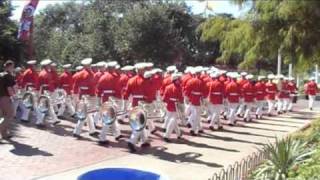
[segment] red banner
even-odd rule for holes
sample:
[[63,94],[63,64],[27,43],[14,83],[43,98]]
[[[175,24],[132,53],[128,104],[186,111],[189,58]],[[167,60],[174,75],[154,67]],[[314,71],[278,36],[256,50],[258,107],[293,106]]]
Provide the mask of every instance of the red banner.
[[38,4],[39,0],[30,0],[29,3],[26,4],[23,10],[22,15],[20,21],[18,36],[18,39],[25,42],[28,47],[27,47],[28,49],[27,51],[30,59],[32,56],[33,49],[32,48],[32,41],[33,23],[33,19],[34,13]]

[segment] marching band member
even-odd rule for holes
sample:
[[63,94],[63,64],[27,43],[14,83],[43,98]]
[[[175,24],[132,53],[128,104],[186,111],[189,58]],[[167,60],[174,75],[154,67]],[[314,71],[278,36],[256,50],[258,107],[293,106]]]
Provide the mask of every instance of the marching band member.
[[[130,78],[132,78],[132,71],[134,71],[134,66],[123,66],[125,67],[121,68],[122,72],[120,76],[119,82],[121,94],[122,96],[122,105],[121,110],[125,112],[129,111],[128,110],[128,106],[129,104],[128,102],[128,98],[125,98],[124,95],[125,89]],[[125,113],[125,117],[126,115],[128,113]],[[123,117],[122,119],[124,119]]]
[[[84,95],[90,96],[88,100],[91,105],[96,103],[95,91],[94,76],[93,72],[91,71],[90,66],[92,62],[92,58],[86,58],[80,62],[83,66],[83,69],[78,73],[74,80],[73,92],[77,95],[78,93],[80,98]],[[93,117],[89,113],[86,118],[89,128],[89,135],[92,136],[96,136],[99,134],[95,129]],[[73,132],[73,136],[79,138],[81,138],[80,134],[85,121],[78,120],[78,121]]]
[[256,91],[254,86],[251,81],[253,77],[253,75],[249,74],[250,75],[246,75],[245,77],[247,81],[242,87],[242,96],[244,99],[244,104],[246,107],[246,109],[244,115],[244,121],[252,121],[250,113],[254,105],[255,97],[256,93],[254,92]]
[[257,106],[256,113],[256,119],[262,119],[263,112],[263,108],[265,101],[266,92],[265,79],[267,77],[263,76],[258,76],[258,81],[254,86],[256,91],[256,95],[255,97]]
[[171,133],[174,131],[177,135],[178,138],[181,138],[182,134],[182,133],[178,125],[177,118],[177,114],[176,103],[183,103],[183,98],[181,84],[180,77],[183,75],[180,73],[173,73],[171,77],[172,84],[168,85],[165,89],[165,90],[163,94],[163,100],[166,104],[167,114],[168,125],[166,129],[166,131],[164,135],[164,139],[166,142],[170,142],[169,138],[170,138]]
[[227,83],[225,87],[225,95],[228,102],[229,112],[228,118],[230,127],[231,126],[234,126],[236,123],[236,115],[235,117],[236,112],[235,112],[237,107],[238,107],[240,97],[241,89],[239,85],[237,84],[236,80],[238,76],[238,73],[234,72],[231,72],[227,74],[230,78],[230,82]]
[[[51,66],[52,62],[50,59],[46,59],[42,61],[41,61],[40,65],[42,66],[42,69],[39,74],[39,82],[40,94],[45,94],[47,91],[49,98],[55,89],[55,85],[53,81],[54,81],[51,71]],[[56,115],[52,104],[50,104],[49,107],[48,111],[48,115],[52,118],[53,122],[54,125],[60,123]],[[39,110],[38,109],[37,116],[37,120],[36,125],[39,127],[44,127],[44,118],[45,118],[43,113],[39,112]]]
[[166,86],[170,84],[171,84],[171,74],[172,74],[177,71],[177,70],[176,66],[170,66],[168,67],[167,67],[166,71],[167,71],[162,82],[162,84],[160,90],[160,95],[163,96],[163,92],[164,92]]
[[[249,81],[246,78],[246,76],[249,74],[246,72],[242,72],[240,73],[241,77],[237,82],[240,88],[240,91],[242,92],[243,90],[243,85],[247,83]],[[242,96],[243,94],[241,93],[240,96],[239,105],[238,110],[236,114],[238,117],[242,116],[245,108],[244,97]]]
[[288,88],[288,89],[290,93],[289,97],[290,96],[288,107],[287,110],[290,112],[292,112],[293,104],[294,99],[297,98],[297,96],[296,98],[297,92],[298,90],[296,85],[294,81],[295,79],[293,77],[289,77]]
[[[35,60],[31,60],[27,62],[28,68],[23,72],[21,80],[21,87],[25,90],[29,90],[26,88],[31,87],[35,89],[33,90],[38,90],[38,74],[36,70],[36,62]],[[23,122],[30,122],[29,120],[29,116],[31,109],[28,108],[23,105],[21,105],[21,114],[20,121]]]
[[60,104],[60,107],[58,108],[58,112],[57,114],[58,118],[63,118],[63,115],[66,109],[66,107],[70,114],[73,118],[75,115],[75,109],[72,103],[71,98],[71,93],[73,81],[72,77],[72,73],[70,72],[71,64],[66,64],[62,66],[64,70],[64,71],[59,77],[59,87],[65,91],[67,95],[65,103]]
[[279,92],[278,95],[277,108],[277,112],[278,114],[285,113],[286,108],[288,101],[289,95],[287,91],[287,85],[286,78],[284,78],[284,76],[280,74],[279,76],[278,74],[278,88]]
[[157,68],[152,70],[154,75],[153,74],[152,80],[154,83],[153,85],[156,90],[156,95],[155,108],[155,112],[159,112],[161,118],[162,117],[166,114],[165,113],[164,108],[161,103],[162,103],[161,97],[160,94],[160,89],[162,85],[163,77],[163,71],[161,69]]
[[268,116],[271,116],[272,115],[272,111],[275,104],[275,97],[278,90],[277,91],[277,86],[273,81],[275,77],[273,74],[269,74],[268,76],[268,80],[270,80],[266,83],[265,87],[266,85],[266,97],[268,105]]
[[99,79],[103,76],[105,72],[107,67],[107,63],[106,63],[102,61],[100,63],[99,61],[96,65],[98,70],[95,74],[94,72],[94,82],[97,83],[98,83]]
[[308,80],[310,81],[306,84],[306,89],[305,91],[308,96],[309,101],[309,105],[308,106],[311,111],[313,110],[313,106],[316,95],[318,92],[318,88],[314,77],[312,77]]
[[214,124],[217,124],[218,128],[218,129],[222,129],[224,127],[221,125],[220,118],[220,114],[222,111],[224,107],[223,105],[224,91],[224,84],[218,79],[219,77],[219,73],[218,72],[212,73],[211,72],[210,76],[212,79],[212,81],[208,83],[207,82],[208,89],[209,111],[211,113],[209,129],[214,130]]
[[59,76],[57,72],[57,64],[53,62],[53,63],[50,64],[50,71],[52,75],[52,82],[53,80],[54,89],[56,89],[59,85]]
[[[145,96],[144,99],[145,103],[149,104],[149,106],[150,108],[154,108],[153,103],[155,101],[156,97],[156,86],[152,84],[154,83],[152,79],[153,73],[153,71],[146,71],[143,76],[145,80],[145,85],[143,86],[150,88],[145,92]],[[152,119],[149,118],[147,121],[147,125],[148,129],[152,135],[153,134],[156,132],[156,129]],[[151,113],[152,110],[153,112],[153,109],[150,109],[147,113],[147,119],[149,115],[148,113]]]
[[205,88],[206,88],[202,81],[200,79],[202,68],[198,67],[197,66],[194,70],[195,76],[189,80],[186,84],[185,89],[185,94],[188,98],[190,102],[190,115],[188,121],[191,125],[192,130],[190,131],[191,135],[195,136],[203,132],[200,119],[201,111],[200,112],[202,98],[205,96]]
[[145,96],[145,92],[148,88],[149,87],[145,87],[145,82],[146,82],[143,76],[145,71],[145,64],[143,63],[138,63],[135,65],[136,71],[137,69],[137,74],[129,80],[125,91],[124,94],[124,98],[127,98],[131,96],[131,101],[132,107],[133,107],[137,106],[139,101],[143,101]]

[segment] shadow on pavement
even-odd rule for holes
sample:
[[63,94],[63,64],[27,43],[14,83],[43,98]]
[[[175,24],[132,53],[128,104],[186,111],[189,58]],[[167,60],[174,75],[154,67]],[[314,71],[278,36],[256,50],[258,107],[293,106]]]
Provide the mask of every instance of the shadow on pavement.
[[10,150],[10,152],[18,156],[38,156],[36,155],[45,156],[52,156],[54,155],[48,152],[44,151],[43,151],[35,147],[33,147],[29,145],[20,143],[16,141],[10,140],[7,141],[14,146],[14,149]]
[[266,144],[265,143],[255,142],[245,140],[237,139],[230,137],[224,137],[211,134],[205,133],[202,135],[200,136],[202,137],[211,138],[224,141],[229,142],[234,142],[247,143],[251,144],[260,145],[262,146]]
[[167,148],[162,146],[156,146],[147,149],[143,151],[143,154],[149,154],[153,156],[158,157],[159,159],[168,161],[176,163],[191,163],[204,165],[210,167],[218,168],[222,168],[224,166],[216,163],[215,163],[203,161],[198,159],[198,158],[202,156],[202,154],[194,152],[186,152],[179,154],[174,154],[167,152],[166,153]]
[[270,138],[276,138],[273,136],[259,134],[257,134],[249,132],[236,131],[229,129],[224,129],[222,132],[230,133],[239,134],[245,135],[256,136]]

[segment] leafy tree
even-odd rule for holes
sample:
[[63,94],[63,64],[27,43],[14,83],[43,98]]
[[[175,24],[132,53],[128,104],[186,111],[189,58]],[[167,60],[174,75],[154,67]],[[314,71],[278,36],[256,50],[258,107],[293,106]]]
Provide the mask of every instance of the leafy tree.
[[20,47],[16,37],[18,28],[16,22],[10,20],[11,13],[12,9],[12,7],[9,0],[3,0],[1,1],[0,2],[0,61],[4,61],[8,59],[11,59],[17,61],[19,60],[21,54],[20,53]]

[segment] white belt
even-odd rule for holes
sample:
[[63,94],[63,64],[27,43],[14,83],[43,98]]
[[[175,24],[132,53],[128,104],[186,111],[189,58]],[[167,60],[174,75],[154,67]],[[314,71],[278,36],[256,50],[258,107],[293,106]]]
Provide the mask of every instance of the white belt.
[[201,92],[191,92],[191,94],[196,95],[201,95]]
[[106,94],[111,94],[115,91],[111,90],[104,90],[103,93]]
[[217,95],[221,95],[223,93],[219,92],[214,92],[210,94]]
[[169,98],[169,100],[177,102],[176,101],[178,100],[174,98]]
[[80,87],[81,90],[88,90],[90,88],[86,87]]
[[26,83],[26,86],[33,86],[35,84],[33,83]]
[[276,91],[267,91],[267,93],[276,93]]
[[139,99],[137,98],[141,99],[145,97],[142,95],[134,95],[131,97]]
[[247,95],[252,95],[254,93],[244,93]]
[[229,95],[233,96],[237,96],[239,94],[237,93],[229,93]]
[[263,94],[263,92],[261,91],[257,91],[257,94]]
[[41,87],[49,87],[49,85],[47,84],[42,84]]
[[61,86],[65,87],[69,87],[69,85],[68,84],[64,84]]

